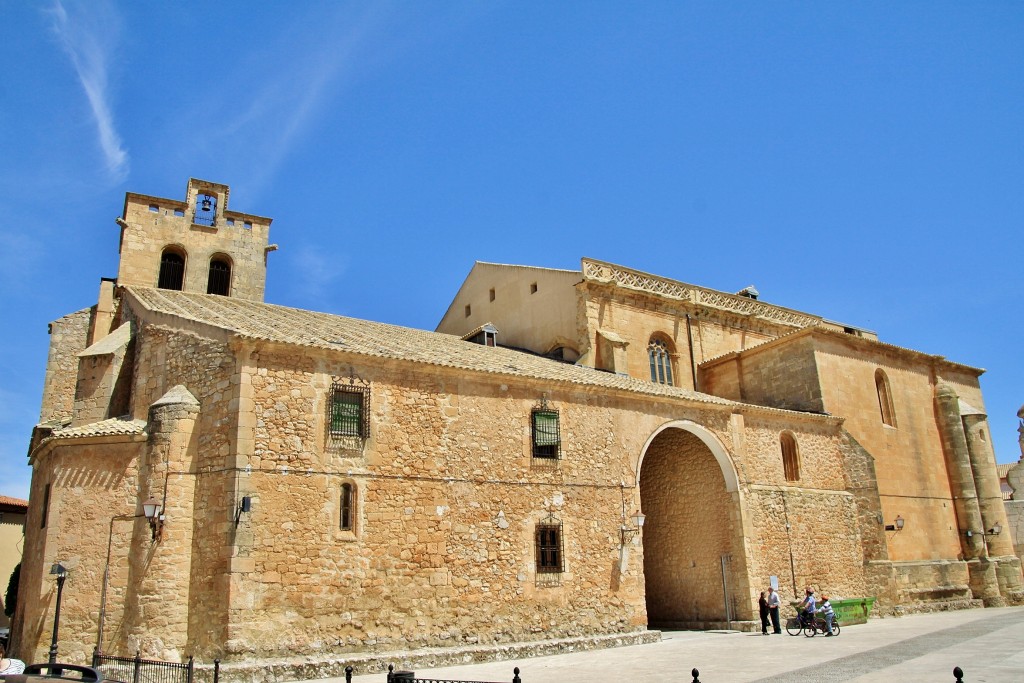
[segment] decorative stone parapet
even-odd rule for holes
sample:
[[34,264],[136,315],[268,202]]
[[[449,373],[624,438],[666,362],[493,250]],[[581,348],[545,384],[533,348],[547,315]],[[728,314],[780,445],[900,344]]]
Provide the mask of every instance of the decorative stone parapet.
[[585,280],[618,286],[734,313],[751,316],[799,328],[817,326],[822,323],[822,318],[761,302],[749,298],[700,287],[589,259],[582,259],[582,273]]

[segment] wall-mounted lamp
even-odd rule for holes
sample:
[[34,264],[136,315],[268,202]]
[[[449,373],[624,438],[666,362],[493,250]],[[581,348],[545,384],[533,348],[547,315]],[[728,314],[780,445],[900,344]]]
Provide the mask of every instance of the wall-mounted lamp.
[[886,531],[900,531],[904,528],[905,520],[898,514],[895,520],[894,519],[894,524],[884,526]]
[[251,510],[252,500],[250,496],[243,496],[240,501],[236,511],[235,524],[237,527],[242,513],[249,513]]
[[143,503],[143,509],[144,515],[149,522],[151,528],[153,541],[158,540],[161,536],[164,519],[162,512],[161,504],[156,499],[151,497]]
[[633,541],[640,532],[645,522],[645,515],[638,510],[629,518],[633,523],[634,527],[629,527],[624,524],[621,528],[621,540],[623,546]]

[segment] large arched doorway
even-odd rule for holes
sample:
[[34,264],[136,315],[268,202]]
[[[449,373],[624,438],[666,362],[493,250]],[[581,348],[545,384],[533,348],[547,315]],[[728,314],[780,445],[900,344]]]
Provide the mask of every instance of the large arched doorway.
[[688,421],[666,424],[650,438],[643,454],[639,480],[642,508],[647,520],[643,531],[645,592],[649,625],[666,628],[720,628],[731,622],[750,618],[749,602],[736,476],[727,452],[715,436],[706,429]]

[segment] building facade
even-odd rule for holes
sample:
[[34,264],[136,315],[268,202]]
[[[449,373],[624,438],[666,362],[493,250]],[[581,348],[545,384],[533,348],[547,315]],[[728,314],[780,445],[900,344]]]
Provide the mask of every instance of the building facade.
[[434,333],[263,303],[270,219],[228,211],[228,187],[192,179],[183,202],[129,193],[123,215],[118,280],[102,280],[97,305],[54,321],[42,413],[29,449],[33,478],[21,593],[15,624],[18,652],[31,661],[44,655],[56,597],[47,569],[57,561],[69,570],[61,618],[63,660],[84,660],[92,650],[265,666],[298,654],[325,667],[359,654],[593,638],[650,639],[658,625],[697,627],[753,626],[759,593],[773,580],[790,600],[810,584],[839,597],[875,596],[883,612],[1004,604],[1021,598],[1021,567],[1008,538],[990,531],[1006,523],[976,369],[880,342],[873,333],[762,302],[752,288],[734,296],[584,258],[579,271],[476,264]]

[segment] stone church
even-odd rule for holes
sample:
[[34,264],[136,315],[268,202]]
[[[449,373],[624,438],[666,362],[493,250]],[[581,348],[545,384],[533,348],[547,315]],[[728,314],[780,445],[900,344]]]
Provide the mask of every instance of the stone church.
[[192,178],[183,201],[128,193],[121,218],[118,277],[101,280],[97,304],[53,321],[41,416],[28,449],[33,476],[14,648],[27,661],[45,660],[57,600],[52,565],[67,568],[60,623],[61,661],[85,661],[93,651],[271,667],[299,655],[314,674],[355,656],[430,648],[492,648],[562,639],[578,646],[657,639],[657,627],[752,628],[759,592],[775,581],[784,600],[795,599],[808,584],[837,597],[874,597],[881,613],[1002,605],[1021,600],[1021,567],[1008,533],[977,368],[880,341],[874,332],[762,301],[754,287],[728,294],[588,258],[575,270],[476,263],[434,332],[263,303],[271,219],[229,209],[229,187]]

